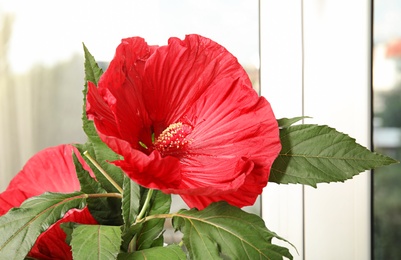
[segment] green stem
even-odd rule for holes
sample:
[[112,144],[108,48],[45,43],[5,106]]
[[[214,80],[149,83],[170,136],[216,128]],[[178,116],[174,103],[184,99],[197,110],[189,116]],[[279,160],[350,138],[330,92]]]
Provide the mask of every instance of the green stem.
[[121,194],[123,193],[123,189],[117,184],[97,162],[88,152],[89,151],[86,151],[83,153],[91,162],[103,175]]
[[122,199],[122,195],[119,193],[99,193],[95,194],[87,194],[87,197],[90,198],[97,198],[108,197],[112,197]]
[[146,218],[141,219],[137,219],[136,223],[135,224],[139,223],[140,222],[144,222],[148,221],[152,219],[162,219],[171,218],[177,215],[177,213],[169,213],[167,214],[157,214],[144,217]]
[[[142,219],[138,219],[137,217],[136,223],[135,221],[134,225],[141,222],[145,222],[154,219],[163,219],[172,218],[176,216],[180,216],[180,214],[178,213],[169,213],[167,214],[158,214],[146,216],[146,217]],[[181,240],[178,244],[178,246],[182,247],[184,244],[183,240]]]
[[153,194],[153,189],[149,189],[143,206],[141,210],[136,219],[136,222],[138,222],[142,219],[146,212],[149,206],[149,203]]
[[134,252],[136,248],[137,236],[137,234],[135,234],[133,238],[131,240],[128,246],[128,250],[127,250],[130,254],[130,252]]

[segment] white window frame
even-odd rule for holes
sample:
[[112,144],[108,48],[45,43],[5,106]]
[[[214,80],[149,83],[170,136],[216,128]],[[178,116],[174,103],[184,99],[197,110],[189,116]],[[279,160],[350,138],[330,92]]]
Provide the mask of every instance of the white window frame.
[[[371,20],[372,2],[367,0],[328,0],[288,1],[260,0],[261,94],[270,101],[277,118],[303,115],[312,116],[304,123],[327,124],[355,138],[361,144],[371,148]],[[268,228],[287,239],[296,246],[298,253],[291,249],[295,259],[311,260],[318,259],[370,259],[371,255],[370,172],[366,172],[344,183],[319,184],[317,189],[295,185],[277,185],[273,183],[268,184],[262,196],[262,215]]]

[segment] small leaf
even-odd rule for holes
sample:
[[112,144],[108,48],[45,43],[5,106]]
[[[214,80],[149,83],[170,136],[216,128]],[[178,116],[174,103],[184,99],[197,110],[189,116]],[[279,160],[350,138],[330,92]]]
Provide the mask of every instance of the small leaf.
[[84,44],[83,44],[85,60],[84,64],[85,72],[85,81],[83,93],[84,94],[83,103],[83,115],[82,113],[83,128],[85,132],[88,136],[92,136],[94,137],[98,136],[94,126],[93,121],[88,120],[86,114],[86,103],[87,87],[87,83],[88,81],[92,82],[96,85],[97,85],[100,78],[103,73],[102,69],[99,67],[95,59],[91,54]]
[[[141,224],[141,230],[137,232],[137,250],[145,249],[156,246],[163,246],[162,232],[163,234],[165,219],[155,219]],[[150,208],[148,215],[166,214],[169,213],[171,204],[171,194],[165,194],[158,190],[154,190],[153,197],[151,201]]]
[[87,195],[80,192],[67,194],[53,193],[47,193],[28,199],[18,208],[13,208],[6,214],[0,217],[0,259],[23,259],[28,253],[39,235],[46,230],[53,224],[63,217],[66,212],[73,208],[83,209],[86,204],[85,200]]
[[252,214],[246,212],[225,202],[219,202],[213,203],[202,211],[194,209],[188,210],[182,210],[178,213],[174,214],[173,221],[173,226],[184,234],[183,240],[189,252],[191,259],[220,259],[223,257],[230,259],[267,259],[280,260],[285,257],[293,259],[287,248],[282,247],[272,244],[272,238],[282,239],[266,228],[264,222],[259,216]]
[[157,259],[180,260],[187,260],[187,257],[183,250],[177,245],[168,245],[170,246],[160,247],[155,247],[138,251],[131,253],[123,253],[119,254],[117,259],[120,260],[129,260],[133,259],[138,260]]
[[278,124],[280,128],[285,128],[291,126],[293,124],[306,118],[311,118],[307,116],[299,116],[301,117],[287,118],[282,118],[277,120]]
[[91,162],[84,155],[85,150],[100,166],[118,185],[122,186],[124,174],[120,168],[109,163],[109,161],[120,159],[118,155],[113,152],[107,145],[103,143],[100,139],[96,140],[91,139],[84,144],[76,144],[76,146],[87,163],[91,168],[97,179],[103,188],[108,192],[112,193],[119,192]]
[[[92,215],[97,221],[98,223],[108,225],[121,225],[123,222],[121,215],[121,200],[117,198],[107,197],[95,197],[87,199],[87,206]],[[89,172],[85,170],[81,164],[78,160],[75,154],[73,154],[73,157],[77,175],[81,185],[81,192],[88,194],[103,194],[107,193],[105,189],[93,178],[91,177]]]
[[127,176],[124,176],[123,190],[122,207],[122,214],[126,228],[130,226],[134,223],[139,212],[141,195],[141,187]]
[[118,254],[120,250],[121,240],[121,230],[119,226],[90,225],[76,225],[71,235],[71,240],[72,254],[74,259],[116,259]]
[[134,237],[137,231],[137,228],[132,226],[136,219],[139,212],[140,207],[141,193],[141,187],[133,181],[126,175],[124,178],[123,190],[122,207],[122,216],[124,221],[124,225],[122,227],[122,240],[123,238],[122,246],[122,250],[128,252],[131,241]]
[[78,224],[74,222],[62,222],[64,223],[60,223],[60,227],[66,235],[65,243],[66,242],[69,246],[71,243],[71,238],[73,230]]
[[91,54],[85,45],[84,43],[83,45],[84,52],[85,58],[85,65],[84,63],[85,71],[85,79],[92,82],[96,85],[97,85],[100,78],[103,73],[102,69],[99,67],[95,59]]
[[[124,174],[121,169],[109,163],[111,161],[120,159],[120,156],[115,153],[105,144],[102,141],[99,137],[93,122],[93,121],[87,119],[86,110],[87,82],[90,81],[97,85],[98,82],[103,72],[96,62],[96,61],[84,44],[85,64],[85,81],[83,93],[83,109],[82,116],[83,128],[89,140],[84,144],[79,144],[75,145],[82,155],[86,150],[111,177],[116,183],[122,186]],[[85,156],[83,156],[85,160],[92,169],[97,179],[105,190],[108,192],[118,192],[116,189]]]
[[284,184],[293,183],[306,184],[315,187],[317,183],[342,182],[366,170],[375,168],[381,166],[397,163],[397,161],[389,157],[373,152],[362,146],[356,143],[354,139],[327,126],[309,125],[304,124],[288,127],[280,130],[280,137],[282,146],[282,150],[272,166],[269,181]]

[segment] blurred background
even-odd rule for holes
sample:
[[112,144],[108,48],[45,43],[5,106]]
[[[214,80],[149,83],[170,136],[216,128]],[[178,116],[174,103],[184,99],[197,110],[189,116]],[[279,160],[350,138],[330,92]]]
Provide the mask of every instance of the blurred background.
[[[373,96],[374,100],[373,107],[374,116],[373,121],[373,139],[375,149],[401,161],[401,0],[374,0],[373,73]],[[396,241],[401,241],[401,163],[387,167],[379,168],[374,171],[373,178],[373,229],[374,259],[401,259],[401,249]]]

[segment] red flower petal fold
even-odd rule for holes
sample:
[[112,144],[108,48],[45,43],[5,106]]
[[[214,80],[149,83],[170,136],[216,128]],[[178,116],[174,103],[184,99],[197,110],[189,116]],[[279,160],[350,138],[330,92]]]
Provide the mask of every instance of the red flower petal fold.
[[270,105],[266,99],[258,96],[253,89],[248,76],[235,57],[220,45],[207,38],[197,35],[187,35],[185,39],[170,38],[167,46],[149,46],[142,38],[136,37],[123,39],[109,67],[102,76],[97,87],[92,83],[88,82],[87,113],[89,119],[93,120],[100,137],[112,150],[123,156],[123,160],[114,161],[131,179],[146,187],[180,195],[189,206],[201,209],[216,201],[224,200],[233,205],[240,207],[252,205],[267,183],[271,166],[281,149],[278,126]]
[[[19,206],[28,198],[42,194],[46,192],[53,192],[68,193],[80,190],[80,184],[76,174],[75,168],[72,157],[74,151],[80,161],[89,172],[90,170],[76,149],[71,145],[59,145],[59,146],[48,148],[39,152],[30,159],[23,168],[13,179],[6,190],[0,194],[0,216],[6,214],[11,208]],[[37,259],[72,259],[71,248],[65,241],[66,235],[60,227],[60,223],[67,222],[74,222],[84,224],[98,224],[92,216],[87,208],[81,210],[72,209],[67,212],[62,219],[58,221],[50,227],[38,237],[28,256]]]

